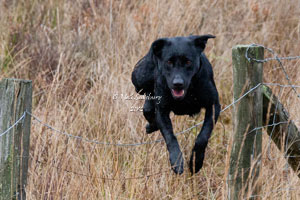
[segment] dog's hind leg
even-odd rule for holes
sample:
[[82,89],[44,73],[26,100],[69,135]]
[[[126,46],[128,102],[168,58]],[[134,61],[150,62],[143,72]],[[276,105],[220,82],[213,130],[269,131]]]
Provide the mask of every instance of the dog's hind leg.
[[153,132],[158,130],[158,129],[155,118],[155,104],[154,100],[150,100],[146,99],[145,102],[143,109],[143,113],[145,117],[148,122],[148,124],[146,126],[146,133],[149,134]]
[[[202,167],[205,154],[205,150],[207,146],[209,138],[210,138],[212,130],[213,130],[214,123],[213,120],[213,110],[211,105],[210,107],[206,108],[204,123],[200,132],[196,139],[194,149],[193,147],[192,154],[190,160],[189,167],[191,172],[193,173],[197,173]],[[195,170],[194,168],[195,166]]]

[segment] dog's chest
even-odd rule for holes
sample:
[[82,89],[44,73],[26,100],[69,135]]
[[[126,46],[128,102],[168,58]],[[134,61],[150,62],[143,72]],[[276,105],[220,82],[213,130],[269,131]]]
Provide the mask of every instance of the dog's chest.
[[177,115],[189,115],[191,116],[199,113],[202,106],[201,105],[199,102],[199,100],[194,96],[187,96],[186,98],[181,101],[176,101],[174,100],[171,104],[171,111],[172,111]]

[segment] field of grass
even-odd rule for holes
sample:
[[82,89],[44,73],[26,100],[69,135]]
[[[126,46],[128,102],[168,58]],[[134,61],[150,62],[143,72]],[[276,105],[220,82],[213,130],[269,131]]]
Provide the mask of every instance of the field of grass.
[[[43,121],[60,130],[89,139],[111,143],[130,143],[149,142],[161,138],[159,131],[147,136],[144,129],[146,122],[141,111],[130,112],[130,108],[142,106],[143,102],[139,100],[125,100],[122,95],[136,95],[130,79],[131,72],[135,64],[147,51],[153,41],[159,37],[186,36],[192,34],[214,34],[216,38],[209,41],[205,52],[213,66],[222,108],[232,102],[232,72],[231,49],[234,45],[257,43],[274,49],[279,56],[300,55],[300,1],[292,0],[241,1],[237,0],[173,0],[136,1],[124,0],[2,0],[0,4],[0,78],[11,77],[32,80],[34,85],[33,102],[33,114]],[[209,143],[203,168],[199,173],[193,176],[188,172],[187,164],[194,142],[195,137],[201,126],[177,137],[185,157],[185,173],[177,177],[170,169],[167,152],[164,142],[130,147],[123,147],[97,144],[69,138],[45,127],[33,119],[30,152],[28,185],[26,189],[28,199],[227,199],[228,189],[226,184],[232,131],[231,110],[221,114]],[[263,143],[263,164],[260,179],[262,184],[261,199],[300,199],[300,180],[291,169],[287,167],[283,154],[272,144],[268,153],[269,137],[264,132]],[[290,88],[283,89],[272,87],[273,91],[278,95],[293,119],[299,124],[299,99]],[[273,61],[264,65],[264,82],[288,84],[284,74],[277,62]],[[195,117],[172,116],[174,131],[179,132],[201,121],[203,117],[203,113]],[[300,86],[300,60],[282,61],[292,83]],[[265,57],[272,56],[266,52]]]

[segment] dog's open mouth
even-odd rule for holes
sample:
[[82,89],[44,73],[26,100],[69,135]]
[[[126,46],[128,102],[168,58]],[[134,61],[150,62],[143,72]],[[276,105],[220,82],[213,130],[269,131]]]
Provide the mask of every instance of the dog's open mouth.
[[179,98],[184,96],[184,89],[172,89],[172,93],[174,97]]

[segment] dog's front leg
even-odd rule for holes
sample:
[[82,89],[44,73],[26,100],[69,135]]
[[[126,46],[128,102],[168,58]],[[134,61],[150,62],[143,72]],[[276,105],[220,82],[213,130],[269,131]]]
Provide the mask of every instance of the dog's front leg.
[[173,171],[177,174],[182,174],[183,172],[183,160],[182,153],[179,146],[177,139],[173,133],[173,130],[171,121],[169,115],[170,111],[163,111],[159,109],[157,110],[156,111],[156,121],[159,128],[165,140],[169,153],[169,157],[170,161]]
[[[206,108],[204,123],[200,132],[196,139],[194,149],[193,147],[192,154],[190,160],[189,167],[191,172],[193,173],[197,173],[202,167],[205,154],[205,150],[207,146],[208,141],[211,135],[211,133],[213,129],[213,110],[211,105],[210,107]],[[195,163],[194,161],[195,159]],[[194,168],[195,166],[195,170]]]

